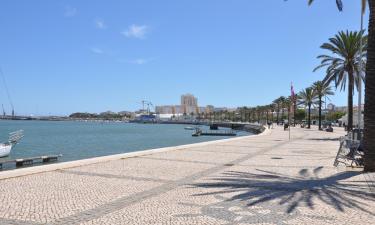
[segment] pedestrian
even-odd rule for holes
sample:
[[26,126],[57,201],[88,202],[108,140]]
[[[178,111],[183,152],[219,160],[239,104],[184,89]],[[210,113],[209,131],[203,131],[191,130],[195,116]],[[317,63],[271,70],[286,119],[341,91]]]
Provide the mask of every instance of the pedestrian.
[[284,123],[284,131],[288,129],[289,125],[288,123]]

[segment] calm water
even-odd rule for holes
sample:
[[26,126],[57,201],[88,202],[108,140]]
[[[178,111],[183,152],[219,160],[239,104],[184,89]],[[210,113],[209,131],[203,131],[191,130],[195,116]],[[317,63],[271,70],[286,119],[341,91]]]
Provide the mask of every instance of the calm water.
[[[1,158],[1,160],[47,155],[56,154],[64,154],[58,161],[69,161],[121,153],[131,152],[148,149],[194,143],[222,139],[224,137],[210,137],[206,136],[196,137],[191,136],[193,131],[189,130],[184,130],[185,125],[140,124],[118,123],[78,122],[24,121],[0,121],[0,142],[6,141],[9,133],[23,128],[25,137],[13,149],[10,156],[5,158]],[[243,132],[239,132],[238,136],[248,135],[248,133]],[[207,127],[202,128],[207,130]]]

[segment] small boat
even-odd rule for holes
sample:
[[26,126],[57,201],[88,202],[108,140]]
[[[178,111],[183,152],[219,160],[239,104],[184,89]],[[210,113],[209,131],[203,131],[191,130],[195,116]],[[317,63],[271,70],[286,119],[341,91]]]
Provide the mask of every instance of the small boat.
[[196,128],[188,126],[188,127],[183,128],[186,130],[195,130]]
[[19,141],[23,136],[23,130],[18,130],[20,131],[16,131],[9,134],[9,138],[7,142],[1,143],[0,144],[0,157],[5,157],[9,155],[12,149]]
[[202,134],[202,130],[198,128],[196,128],[195,131],[196,132],[191,135],[194,137],[198,137]]
[[210,126],[210,130],[218,130],[219,128],[218,124],[211,124]]
[[9,155],[12,147],[12,145],[4,143],[0,143],[0,157],[5,157]]

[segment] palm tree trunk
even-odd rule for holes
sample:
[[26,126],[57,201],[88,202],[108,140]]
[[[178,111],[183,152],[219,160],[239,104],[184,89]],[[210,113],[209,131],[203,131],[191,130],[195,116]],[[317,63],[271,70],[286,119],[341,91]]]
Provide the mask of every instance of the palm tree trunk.
[[278,104],[277,109],[277,122],[276,120],[278,126],[279,123],[279,116],[280,108]]
[[349,75],[348,94],[348,123],[347,130],[350,131],[353,129],[353,99],[354,81],[354,76],[353,72],[349,70],[348,77]]
[[308,129],[312,128],[311,127],[311,106],[309,103],[308,108]]
[[319,130],[322,130],[322,126],[321,128],[322,122],[322,96],[319,95]]
[[368,35],[367,63],[366,73],[365,92],[365,100],[364,123],[364,145],[365,153],[364,162],[365,166],[364,171],[375,172],[375,32],[375,1],[369,1],[370,17]]

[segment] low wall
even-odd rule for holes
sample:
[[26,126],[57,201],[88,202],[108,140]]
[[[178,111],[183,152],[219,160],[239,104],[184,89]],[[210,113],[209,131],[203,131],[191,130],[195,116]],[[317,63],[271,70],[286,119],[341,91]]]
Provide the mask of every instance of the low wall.
[[212,122],[214,123],[208,122],[197,122],[179,121],[160,121],[157,123],[164,124],[175,124],[194,125],[204,125],[209,126],[212,124],[216,124],[220,127],[230,128],[234,130],[239,130],[249,132],[255,134],[259,134],[264,132],[266,128],[263,125],[259,124],[238,123],[226,122]]
[[263,125],[259,124],[255,124],[237,123],[214,123],[221,127],[231,128],[235,130],[240,130],[256,134],[259,134],[265,131],[266,128]]

